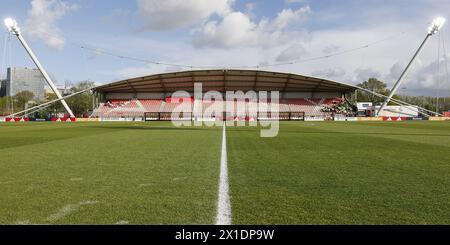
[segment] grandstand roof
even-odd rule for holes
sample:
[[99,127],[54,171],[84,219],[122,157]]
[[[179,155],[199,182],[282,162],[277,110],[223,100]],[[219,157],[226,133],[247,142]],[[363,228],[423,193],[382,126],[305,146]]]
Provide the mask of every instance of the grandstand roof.
[[220,92],[241,90],[246,91],[252,90],[257,91],[272,91],[295,92],[346,92],[354,90],[352,86],[329,80],[301,75],[285,73],[255,70],[195,70],[188,71],[168,73],[145,76],[123,80],[100,86],[95,89],[98,92],[115,92],[119,93],[134,92],[173,92],[181,90],[192,92],[194,88],[194,83],[198,82],[202,83],[203,91],[215,90]]

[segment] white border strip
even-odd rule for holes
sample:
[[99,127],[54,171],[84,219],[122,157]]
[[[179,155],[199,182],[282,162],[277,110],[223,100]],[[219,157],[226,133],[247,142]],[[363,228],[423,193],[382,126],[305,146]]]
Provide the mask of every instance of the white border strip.
[[231,208],[229,194],[228,170],[227,163],[227,154],[226,131],[226,123],[224,120],[223,124],[222,147],[221,154],[220,173],[219,186],[218,203],[217,208],[216,225],[231,225]]

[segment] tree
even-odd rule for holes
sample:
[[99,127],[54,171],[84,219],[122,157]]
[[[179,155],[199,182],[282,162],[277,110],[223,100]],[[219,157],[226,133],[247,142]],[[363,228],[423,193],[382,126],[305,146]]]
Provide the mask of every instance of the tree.
[[[84,115],[88,113],[92,108],[93,95],[91,91],[86,92],[81,94],[76,95],[65,100],[75,115],[79,117]],[[41,118],[54,117],[59,113],[67,113],[65,109],[59,101],[53,103],[44,109],[38,110],[30,116],[37,118]],[[94,83],[89,81],[85,81],[79,83],[75,86],[70,89],[70,93],[75,93],[92,87]],[[53,92],[46,94],[46,102],[57,100],[57,97]]]
[[[45,109],[40,111],[39,116],[56,115],[57,113],[64,112],[65,110],[60,101],[56,101],[58,102],[53,103],[48,107]],[[47,102],[52,101],[58,99],[56,95],[56,94],[52,93],[54,92],[46,94],[46,100]]]
[[9,96],[5,96],[0,98],[0,115],[7,115],[11,114],[11,112],[12,98]]
[[[401,100],[408,103],[415,105],[417,105],[421,107],[432,111],[436,111],[437,100],[435,97],[425,96],[410,96],[404,95],[406,96],[401,96]],[[439,98],[439,107],[437,111],[439,112],[448,111],[450,110],[450,97],[442,97],[444,98]]]
[[[356,86],[364,88],[382,95],[388,96],[390,92],[391,91],[387,88],[387,84],[375,78],[369,78],[368,80],[356,85]],[[375,105],[383,103],[385,99],[385,97],[381,97],[364,91],[358,91],[357,93],[358,97],[357,100],[361,102],[371,102]],[[395,100],[401,98],[397,95],[392,96]],[[395,105],[395,103],[391,102],[390,101],[389,105]]]
[[[364,83],[357,84],[358,87],[361,87],[374,92],[384,95],[388,95],[388,91],[386,83],[383,82],[375,78],[369,78],[368,80],[363,82]],[[384,99],[384,98],[375,95],[367,92],[362,91],[358,91],[358,101],[365,102],[371,102],[375,104],[383,103]]]
[[[83,116],[83,115],[88,113],[92,108],[93,95],[91,91],[87,91],[87,92],[74,96],[66,100],[69,106],[72,110],[75,115],[78,116]],[[71,92],[74,93],[93,87],[94,83],[90,81],[84,81],[79,83],[75,86],[71,88]]]
[[21,108],[19,109],[24,110],[28,103],[30,101],[34,98],[34,94],[32,92],[28,91],[21,91],[14,96],[16,107]]

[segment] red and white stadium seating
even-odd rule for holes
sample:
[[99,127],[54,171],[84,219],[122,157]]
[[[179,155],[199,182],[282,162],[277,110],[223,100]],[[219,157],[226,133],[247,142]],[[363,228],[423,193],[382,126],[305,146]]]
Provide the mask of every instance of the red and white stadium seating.
[[[100,103],[99,107],[94,110],[91,117],[110,118],[126,118],[143,117],[145,112],[152,112],[171,113],[184,102],[188,102],[188,108],[183,109],[183,111],[194,112],[207,111],[213,114],[226,108],[227,112],[233,109],[235,115],[228,115],[234,117],[238,116],[239,120],[243,120],[247,117],[251,117],[258,112],[267,111],[275,111],[275,107],[279,113],[298,112],[304,112],[306,116],[315,116],[319,117],[328,115],[328,113],[321,111],[325,106],[344,102],[341,98],[309,98],[287,99],[282,100],[281,103],[264,102],[251,102],[247,101],[243,102],[231,101],[221,102],[217,102],[209,100],[203,100],[199,101],[189,98],[166,98],[166,100],[160,99],[153,99],[111,100],[105,103]],[[218,115],[202,115],[205,117],[220,116]],[[201,115],[194,115],[195,118]]]

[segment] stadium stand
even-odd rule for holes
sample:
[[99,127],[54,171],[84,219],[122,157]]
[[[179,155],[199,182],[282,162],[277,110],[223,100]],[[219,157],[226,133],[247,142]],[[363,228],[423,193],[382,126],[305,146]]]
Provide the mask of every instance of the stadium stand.
[[[347,112],[344,98],[345,94],[354,91],[353,87],[328,80],[292,74],[245,70],[201,70],[161,74],[129,79],[101,86],[95,89],[97,107],[90,117],[105,118],[144,118],[147,113],[153,113],[155,120],[168,120],[173,112],[184,105],[183,111],[191,114],[179,117],[183,119],[208,118],[212,119],[225,117],[229,120],[247,120],[264,119],[265,116],[278,115],[279,119],[285,120],[306,117],[318,119],[324,119],[340,112]],[[220,103],[210,100],[194,99],[194,83],[202,83],[202,92],[217,91],[224,95],[228,91],[278,91],[280,95],[280,100],[276,102],[269,100],[263,102],[247,101],[228,101]],[[176,98],[171,97],[174,92],[180,90],[189,93],[192,97]],[[227,113],[219,113],[223,108],[227,108]],[[259,115],[268,109],[268,115]],[[234,113],[229,113],[230,108],[234,109]],[[277,113],[270,113],[276,109]]]
[[289,99],[281,103],[246,102],[226,101],[225,103],[221,102],[187,99],[175,100],[169,98],[165,100],[160,99],[154,100],[147,99],[143,100],[113,100],[106,103],[100,103],[99,107],[94,110],[91,117],[110,118],[126,118],[143,117],[145,112],[170,113],[174,112],[176,108],[180,109],[183,102],[188,103],[187,107],[183,108],[183,112],[192,112],[194,117],[199,117],[201,116],[211,118],[219,116],[212,113],[227,108],[227,111],[234,111],[236,115],[230,115],[238,118],[238,120],[243,120],[248,117],[256,117],[258,113],[268,110],[269,111],[277,111],[280,113],[303,112],[307,116],[324,117],[329,115],[331,111],[324,110],[331,105],[339,105],[343,103],[342,99],[338,98],[306,99]]
[[163,104],[163,100],[161,99],[153,100],[150,99],[146,100],[138,100],[142,105],[145,109],[146,111],[153,112],[151,111],[157,112],[155,111],[160,111]]

